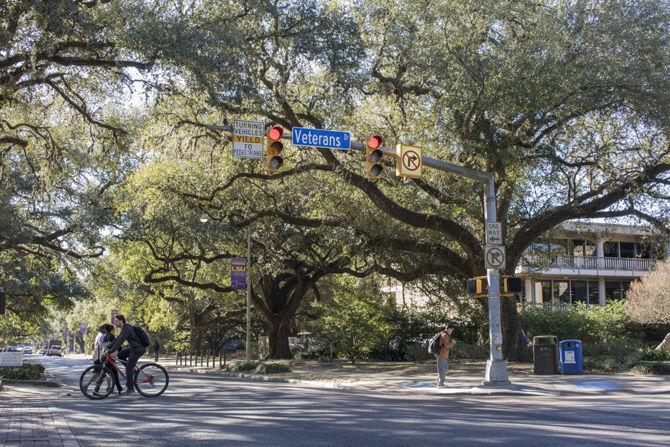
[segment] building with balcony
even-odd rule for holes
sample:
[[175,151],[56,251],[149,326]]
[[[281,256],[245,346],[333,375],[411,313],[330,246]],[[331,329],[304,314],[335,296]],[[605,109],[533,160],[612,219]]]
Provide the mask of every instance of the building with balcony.
[[670,255],[670,244],[648,228],[639,226],[572,221],[561,224],[531,245],[524,255],[516,270],[516,275],[524,279],[524,302],[538,304],[557,306],[581,303],[596,305],[623,298],[631,283],[647,274],[659,260]]

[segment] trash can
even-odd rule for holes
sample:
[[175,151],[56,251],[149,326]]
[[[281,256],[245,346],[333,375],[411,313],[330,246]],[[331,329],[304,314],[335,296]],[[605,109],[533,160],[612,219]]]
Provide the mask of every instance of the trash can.
[[559,374],[558,344],[558,340],[556,336],[537,336],[533,338],[533,352],[534,374]]
[[579,340],[562,340],[559,344],[561,370],[562,374],[583,374],[583,363],[582,342]]

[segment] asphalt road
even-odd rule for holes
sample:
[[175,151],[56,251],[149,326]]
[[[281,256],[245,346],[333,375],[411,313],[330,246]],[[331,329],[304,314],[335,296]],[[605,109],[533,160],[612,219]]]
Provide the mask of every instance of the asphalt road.
[[271,446],[287,447],[344,446],[546,446],[670,446],[670,395],[623,395],[558,397],[499,396],[463,397],[404,393],[383,394],[307,388],[291,384],[247,382],[189,374],[171,374],[170,389],[160,398],[148,399],[137,396],[113,396],[101,402],[85,399],[76,388],[79,374],[88,363],[83,360],[36,357],[44,362],[52,374],[70,386],[49,390],[48,405],[59,407],[80,445]]

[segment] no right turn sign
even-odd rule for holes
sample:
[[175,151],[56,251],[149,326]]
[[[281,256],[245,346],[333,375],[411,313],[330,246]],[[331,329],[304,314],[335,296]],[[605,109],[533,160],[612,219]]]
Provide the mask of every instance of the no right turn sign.
[[485,263],[487,269],[491,269],[504,270],[506,267],[506,255],[504,246],[494,245],[486,245],[485,248]]

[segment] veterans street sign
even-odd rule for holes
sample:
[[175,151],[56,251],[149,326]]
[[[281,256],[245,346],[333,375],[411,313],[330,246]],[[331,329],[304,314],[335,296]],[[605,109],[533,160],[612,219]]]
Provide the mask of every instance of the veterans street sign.
[[233,126],[233,157],[242,158],[259,159],[263,159],[264,155],[264,146],[265,126],[263,121],[234,121]]
[[350,150],[351,146],[351,136],[349,132],[328,130],[308,128],[294,127],[292,130],[292,144],[296,146],[313,147],[318,148],[344,150]]

